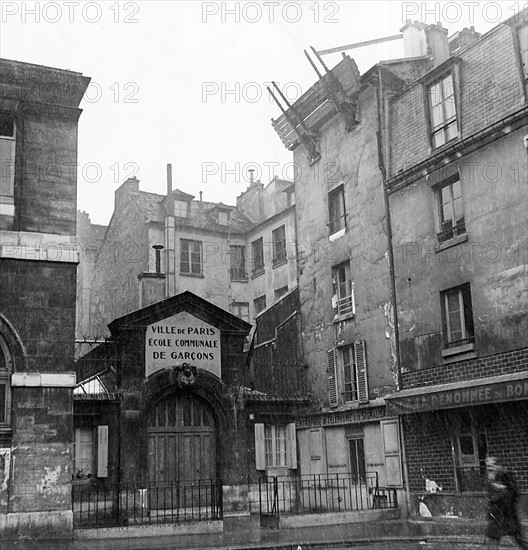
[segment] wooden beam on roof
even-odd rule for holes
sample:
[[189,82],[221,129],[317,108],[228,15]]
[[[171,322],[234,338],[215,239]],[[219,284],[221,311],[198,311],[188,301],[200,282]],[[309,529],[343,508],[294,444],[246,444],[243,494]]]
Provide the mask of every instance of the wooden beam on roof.
[[326,55],[343,51],[357,48],[370,45],[401,39],[403,38],[403,34],[399,34],[397,35],[393,35],[386,37],[365,41],[338,47],[322,50],[315,52],[319,56]]

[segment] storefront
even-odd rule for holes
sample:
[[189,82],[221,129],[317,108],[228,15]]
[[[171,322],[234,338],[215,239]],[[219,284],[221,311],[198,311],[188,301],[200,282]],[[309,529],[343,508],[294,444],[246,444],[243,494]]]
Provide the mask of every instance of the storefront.
[[[487,455],[494,456],[503,464],[516,473],[521,493],[528,490],[528,466],[525,459],[528,454],[528,371],[404,390],[387,397],[387,413],[401,415],[405,439],[410,489],[415,509],[419,498],[432,491],[432,480],[440,489],[424,498],[433,515],[455,514],[464,517],[484,517],[486,505],[485,459]],[[526,507],[526,495],[522,499]]]

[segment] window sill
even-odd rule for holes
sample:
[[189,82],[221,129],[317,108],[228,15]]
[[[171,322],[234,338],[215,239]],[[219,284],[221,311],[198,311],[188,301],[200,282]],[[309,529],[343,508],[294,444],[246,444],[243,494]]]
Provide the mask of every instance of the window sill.
[[477,357],[475,350],[475,343],[470,343],[459,346],[442,350],[441,353],[443,360],[443,364],[448,364],[454,362],[458,362],[468,360]]
[[247,283],[249,282],[249,278],[247,277],[243,278],[230,278],[231,282],[242,283]]
[[204,275],[202,274],[196,274],[192,273],[180,272],[179,274],[180,276],[198,278],[204,278]]
[[265,270],[263,266],[261,269],[255,270],[252,273],[251,279],[253,279],[263,274],[264,274]]
[[463,234],[445,241],[441,243],[439,243],[439,247],[436,250],[437,253],[453,246],[455,246],[459,244],[468,240],[468,236],[467,233]]
[[283,259],[274,260],[272,266],[274,270],[276,268],[287,263],[287,258],[283,258]]
[[352,319],[355,317],[355,313],[347,313],[349,314],[336,315],[333,320],[332,322],[334,323],[338,323],[344,321]]

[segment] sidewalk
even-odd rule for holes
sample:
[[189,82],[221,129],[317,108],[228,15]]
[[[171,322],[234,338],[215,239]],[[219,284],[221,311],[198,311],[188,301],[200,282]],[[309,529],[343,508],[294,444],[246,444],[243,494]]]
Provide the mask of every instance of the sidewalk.
[[[221,549],[228,550],[267,550],[271,549],[294,550],[299,546],[304,550],[371,545],[375,549],[377,543],[408,543],[431,542],[435,543],[484,545],[485,540],[483,535],[485,523],[481,521],[446,518],[431,520],[393,520],[370,523],[356,523],[350,524],[274,530],[260,528],[258,516],[251,518],[226,518],[223,533],[139,538],[129,538],[100,540],[48,541],[41,540],[9,542],[0,545],[3,550],[174,550],[178,549],[207,550]],[[511,547],[508,539],[504,539],[501,545],[505,548]],[[528,526],[524,524],[525,536],[528,535]]]

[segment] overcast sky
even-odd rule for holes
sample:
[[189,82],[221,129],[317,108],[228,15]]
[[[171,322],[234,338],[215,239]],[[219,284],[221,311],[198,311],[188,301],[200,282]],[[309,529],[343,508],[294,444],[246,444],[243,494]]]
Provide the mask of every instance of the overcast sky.
[[[93,80],[81,105],[83,111],[79,126],[78,208],[88,212],[93,223],[108,224],[113,210],[115,189],[129,176],[137,175],[142,190],[163,194],[166,190],[166,163],[173,163],[173,186],[197,196],[201,189],[205,200],[235,204],[236,196],[247,187],[247,169],[253,165],[264,184],[275,175],[292,179],[292,154],[286,150],[271,127],[270,119],[280,117],[280,110],[269,99],[265,84],[274,79],[292,102],[318,79],[302,52],[310,46],[322,49],[398,34],[407,17],[429,23],[440,21],[452,33],[472,24],[483,33],[520,10],[527,2],[401,2],[349,1],[253,2],[144,1],[12,2],[4,0],[1,5],[0,57],[81,72]],[[379,60],[403,57],[402,40],[349,51],[363,73]],[[341,54],[324,56],[330,68],[339,62]]]

